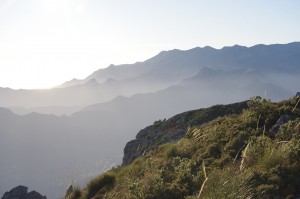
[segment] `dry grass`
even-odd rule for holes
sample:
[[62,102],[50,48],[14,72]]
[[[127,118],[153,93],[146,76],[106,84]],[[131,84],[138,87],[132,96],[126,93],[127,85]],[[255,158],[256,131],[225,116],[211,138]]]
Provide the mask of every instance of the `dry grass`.
[[241,173],[244,168],[244,162],[247,156],[247,154],[251,141],[247,144],[247,145],[244,151],[243,151],[241,164],[240,165],[240,172],[241,170]]
[[205,166],[204,161],[203,159],[202,170],[203,168],[203,173],[205,178],[204,182],[203,182],[201,187],[197,198],[201,198],[201,195],[203,191],[205,185],[208,179],[206,171],[206,167]]
[[293,109],[292,112],[294,112],[298,105],[300,101],[300,99],[299,99]]

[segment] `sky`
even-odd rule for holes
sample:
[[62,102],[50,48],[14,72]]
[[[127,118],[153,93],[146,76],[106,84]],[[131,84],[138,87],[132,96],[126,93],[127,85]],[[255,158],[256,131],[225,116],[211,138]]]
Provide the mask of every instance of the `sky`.
[[300,40],[300,0],[294,0],[213,0],[207,1],[199,0],[86,0],[0,0],[0,87],[8,87],[16,89],[27,89],[48,88],[56,86],[68,80],[75,78],[82,79],[98,69],[107,67],[111,64],[117,64],[134,63],[138,61],[143,61],[157,54],[163,50],[180,49],[184,50],[196,47],[211,46],[215,48],[220,48],[237,44],[247,46],[252,46],[258,44],[288,43]]

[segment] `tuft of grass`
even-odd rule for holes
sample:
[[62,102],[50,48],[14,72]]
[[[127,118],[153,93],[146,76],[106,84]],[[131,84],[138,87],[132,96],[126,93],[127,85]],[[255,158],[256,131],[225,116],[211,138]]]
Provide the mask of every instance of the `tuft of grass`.
[[85,196],[87,199],[94,197],[97,193],[100,193],[105,194],[108,190],[112,188],[115,182],[116,177],[115,174],[111,173],[112,172],[107,172],[91,180],[87,185]]
[[247,153],[249,148],[249,146],[251,142],[251,140],[247,145],[245,149],[242,154],[242,158],[240,166],[240,171],[242,171],[244,167],[244,163],[247,157]]
[[65,199],[81,199],[79,198],[83,195],[82,194],[81,190],[79,186],[72,186],[72,184],[68,190],[67,195],[66,193]]
[[236,169],[234,165],[222,170],[215,170],[210,173],[210,179],[206,185],[206,189],[203,193],[202,198],[233,198],[250,199],[255,198],[255,190],[253,186],[253,174],[249,172],[244,172],[240,173],[237,168]]

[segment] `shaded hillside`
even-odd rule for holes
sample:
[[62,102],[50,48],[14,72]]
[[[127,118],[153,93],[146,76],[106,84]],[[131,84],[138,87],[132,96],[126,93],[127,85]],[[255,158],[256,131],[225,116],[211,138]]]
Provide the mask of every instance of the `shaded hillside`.
[[19,116],[6,109],[0,108],[0,155],[1,159],[0,170],[0,195],[4,195],[4,192],[17,185],[24,184],[42,192],[50,199],[59,198],[70,181],[75,180],[79,182],[83,182],[110,165],[121,162],[121,147],[117,148],[111,145],[113,142],[118,145],[123,145],[126,141],[122,138],[117,139],[118,135],[114,134],[120,129],[112,128],[112,131],[108,131],[105,125],[106,120],[96,122],[100,126],[95,126],[90,123],[88,119],[81,118],[80,120],[64,116],[60,117],[52,115],[45,115],[34,113],[22,116]]
[[[241,112],[234,112],[234,106],[217,106],[207,109],[180,114],[187,118],[181,124],[185,129],[185,135],[178,139],[171,139],[169,143],[159,145],[159,139],[153,139],[159,146],[148,151],[128,165],[116,167],[91,180],[82,190],[78,186],[67,194],[65,198],[174,198],[293,198],[300,194],[300,136],[300,99],[296,97],[282,102],[273,103],[255,96],[247,104],[249,108],[245,109]],[[148,132],[150,141],[152,133],[161,134],[161,137],[172,133],[176,125],[180,115],[168,119],[170,120],[156,122],[145,129],[156,129]],[[220,108],[220,114],[208,111]],[[138,148],[149,147],[143,143]],[[203,120],[208,122],[195,122]],[[226,111],[229,114],[223,115]]]

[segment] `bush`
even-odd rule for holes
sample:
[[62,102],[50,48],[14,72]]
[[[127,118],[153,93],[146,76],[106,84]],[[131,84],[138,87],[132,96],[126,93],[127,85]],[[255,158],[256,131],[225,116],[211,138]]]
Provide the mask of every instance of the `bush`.
[[179,153],[176,145],[172,144],[167,150],[166,154],[167,158],[175,157],[179,155]]

